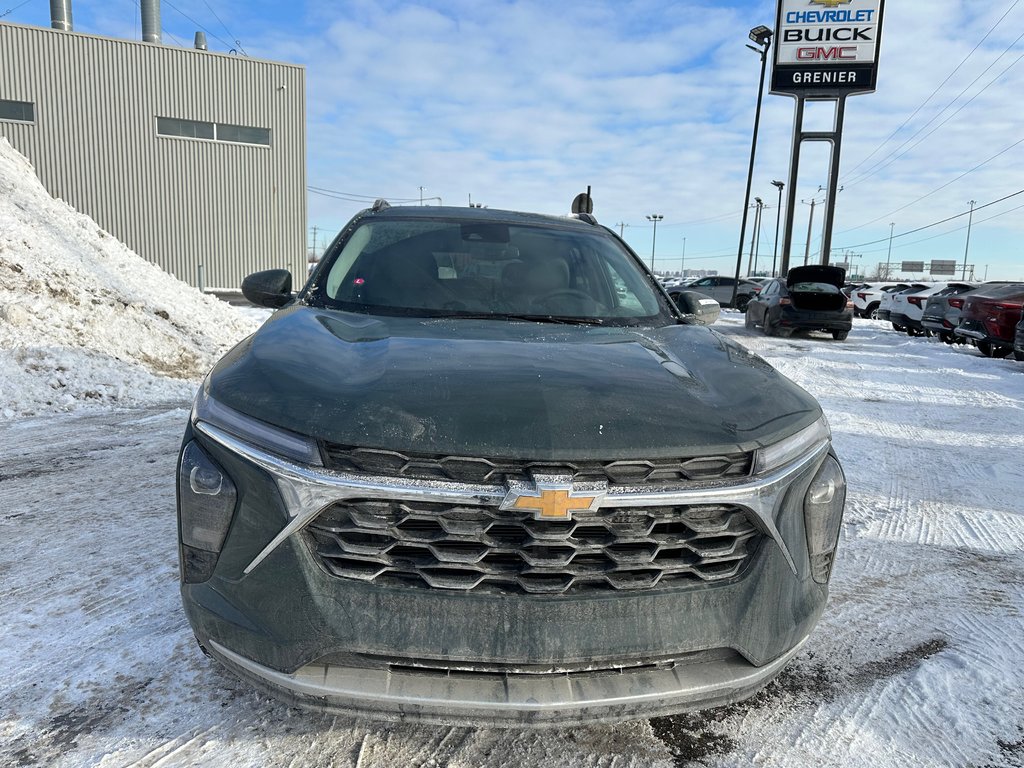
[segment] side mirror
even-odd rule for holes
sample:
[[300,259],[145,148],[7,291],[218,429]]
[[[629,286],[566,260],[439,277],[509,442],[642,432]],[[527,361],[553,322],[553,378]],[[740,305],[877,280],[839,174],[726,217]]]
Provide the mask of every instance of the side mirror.
[[275,269],[254,273],[244,278],[241,286],[241,290],[245,298],[255,305],[275,309],[282,307],[291,301],[294,297],[292,293],[292,276],[288,270]]
[[697,324],[708,326],[714,323],[719,317],[721,309],[719,302],[704,294],[690,290],[686,290],[670,295],[682,313],[693,316]]

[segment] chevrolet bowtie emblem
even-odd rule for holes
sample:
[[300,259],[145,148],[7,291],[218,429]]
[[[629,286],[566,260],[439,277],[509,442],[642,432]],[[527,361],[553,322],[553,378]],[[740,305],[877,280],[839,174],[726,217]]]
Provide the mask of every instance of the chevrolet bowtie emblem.
[[569,478],[550,478],[535,477],[535,489],[525,484],[517,484],[510,488],[499,508],[503,510],[515,510],[533,512],[535,520],[571,520],[573,512],[584,511],[596,511],[605,495],[605,490],[601,488],[575,489]]
[[810,4],[824,6],[830,8],[835,8],[843,4],[849,4],[854,0],[810,0]]

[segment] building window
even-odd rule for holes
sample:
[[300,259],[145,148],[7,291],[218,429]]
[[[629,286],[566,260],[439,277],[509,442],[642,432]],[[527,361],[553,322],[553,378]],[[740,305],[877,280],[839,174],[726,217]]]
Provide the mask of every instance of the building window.
[[28,102],[0,99],[0,120],[7,120],[25,122],[34,122],[34,103]]
[[253,144],[270,146],[270,129],[181,119],[173,118],[157,117],[157,131],[159,135],[213,140],[227,142]]
[[215,138],[214,124],[209,122],[160,117],[157,117],[157,132],[161,135],[192,138],[211,139]]
[[222,141],[265,145],[270,146],[270,129],[233,125],[217,123],[216,128],[216,139]]

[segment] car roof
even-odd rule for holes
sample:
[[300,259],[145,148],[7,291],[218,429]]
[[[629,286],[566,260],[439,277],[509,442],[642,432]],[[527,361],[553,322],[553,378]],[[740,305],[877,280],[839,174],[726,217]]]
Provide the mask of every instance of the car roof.
[[473,221],[482,221],[524,225],[545,226],[558,226],[572,229],[585,228],[607,232],[606,228],[597,224],[596,219],[588,215],[585,219],[575,215],[555,215],[487,208],[444,206],[388,206],[365,209],[358,214],[358,218],[449,220],[454,222]]

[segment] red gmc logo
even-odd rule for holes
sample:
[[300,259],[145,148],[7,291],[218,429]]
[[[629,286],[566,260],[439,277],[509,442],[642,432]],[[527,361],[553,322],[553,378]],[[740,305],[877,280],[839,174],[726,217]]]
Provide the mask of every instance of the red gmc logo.
[[836,46],[826,47],[818,46],[816,47],[802,47],[797,49],[797,59],[802,61],[811,60],[851,60],[856,58],[857,47],[853,46],[846,46],[842,47]]

